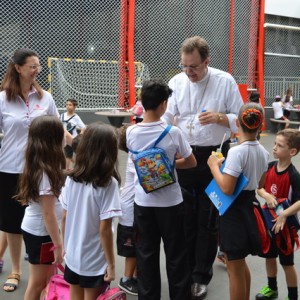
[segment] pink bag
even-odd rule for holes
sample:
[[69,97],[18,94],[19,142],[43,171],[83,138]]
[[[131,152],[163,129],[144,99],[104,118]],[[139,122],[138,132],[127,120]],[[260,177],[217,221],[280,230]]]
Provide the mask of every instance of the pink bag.
[[104,292],[100,294],[96,300],[126,300],[126,293],[118,288],[110,288],[110,286],[108,285]]
[[[56,274],[52,276],[51,276],[50,280],[46,287],[42,293],[41,300],[70,300],[70,288],[69,283],[67,283],[64,279],[62,274]],[[63,272],[65,268],[61,265],[57,267]]]
[[143,105],[142,107],[141,103],[137,103],[141,101],[139,101],[128,111],[131,111],[135,116],[140,117],[143,113]]

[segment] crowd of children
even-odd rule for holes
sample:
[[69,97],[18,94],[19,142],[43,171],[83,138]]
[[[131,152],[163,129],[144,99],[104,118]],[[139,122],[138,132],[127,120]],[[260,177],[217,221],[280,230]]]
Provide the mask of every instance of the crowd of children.
[[[70,285],[70,300],[95,300],[102,290],[105,283],[116,279],[112,224],[114,217],[119,219],[117,231],[117,254],[125,258],[124,273],[118,285],[121,289],[141,299],[157,300],[161,298],[160,257],[160,244],[163,240],[170,299],[186,300],[191,299],[191,277],[185,240],[182,192],[176,178],[176,169],[193,168],[197,164],[191,147],[177,127],[167,125],[161,118],[166,111],[168,99],[173,91],[161,80],[144,81],[141,94],[144,117],[137,124],[116,129],[109,125],[98,122],[86,126],[74,112],[78,102],[73,99],[67,100],[67,112],[61,115],[61,122],[56,116],[41,116],[34,119],[30,126],[23,173],[20,177],[18,193],[16,197],[22,204],[27,206],[22,224],[23,237],[29,261],[29,272],[28,285],[24,296],[25,300],[38,300],[52,273],[53,266],[65,262],[64,278]],[[268,163],[270,153],[257,141],[264,119],[264,111],[259,103],[259,93],[240,109],[237,121],[239,144],[229,150],[226,161],[212,153],[207,162],[214,178],[223,193],[229,195],[233,194],[240,176],[245,176],[249,181],[225,214],[220,217],[220,250],[224,253],[229,279],[230,300],[250,300],[251,274],[245,259],[249,255],[258,255],[266,259],[267,283],[256,296],[257,300],[278,298],[276,257],[285,271],[288,300],[298,300],[297,274],[294,264],[294,252],[283,252],[277,241],[278,233],[287,227],[289,217],[295,215],[300,209],[300,175],[292,163],[292,158],[300,151],[300,132],[295,129],[285,129],[276,134],[273,155],[276,160]],[[257,220],[263,216],[256,193],[266,202],[266,209],[276,209],[279,197],[290,199],[290,206],[275,218],[269,239],[270,247],[264,252]],[[120,177],[117,167],[118,148],[128,153],[125,181],[120,193]],[[64,140],[64,127],[74,136],[72,146],[63,153]],[[146,169],[154,183],[150,190],[144,186],[140,168]],[[4,233],[1,237],[0,262],[0,274],[3,267],[3,253],[6,247],[6,238]],[[140,158],[139,153],[160,148],[159,155],[155,151],[154,159]],[[162,172],[170,166],[172,181],[156,190],[154,184],[165,183],[167,174]],[[51,243],[52,260],[43,261],[44,245]],[[296,235],[290,234],[292,249],[296,242]],[[65,155],[72,162],[65,171]],[[77,136],[76,128],[85,130]],[[283,118],[282,101],[280,107]],[[225,167],[220,171],[223,161]],[[166,160],[162,165],[162,157]]]

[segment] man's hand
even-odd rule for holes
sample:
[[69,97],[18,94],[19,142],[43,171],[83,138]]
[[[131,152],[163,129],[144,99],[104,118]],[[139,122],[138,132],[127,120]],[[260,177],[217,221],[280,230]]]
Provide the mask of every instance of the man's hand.
[[205,125],[218,123],[220,118],[219,117],[220,114],[216,112],[203,112],[198,115],[198,119],[201,125]]

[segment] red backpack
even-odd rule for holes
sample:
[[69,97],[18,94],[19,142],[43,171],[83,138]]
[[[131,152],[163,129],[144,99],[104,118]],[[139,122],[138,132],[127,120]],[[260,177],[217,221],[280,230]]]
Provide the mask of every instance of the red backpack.
[[271,243],[271,235],[269,230],[267,229],[265,224],[263,215],[262,210],[259,204],[257,203],[252,203],[254,204],[253,209],[256,220],[256,221],[258,228],[259,236],[261,241],[262,247],[262,252],[265,254],[269,251]]
[[[300,228],[300,224],[296,214],[288,217],[286,222],[282,230],[275,235],[276,244],[279,250],[285,255],[290,255],[294,250],[292,244],[292,237],[294,241],[296,246],[295,252],[300,247],[299,238],[297,232]],[[278,205],[275,209],[271,209],[264,205],[262,207],[263,212],[266,223],[268,229],[271,230],[274,225],[273,220],[277,218],[281,211],[289,207],[291,202],[286,198],[281,198],[277,199]]]

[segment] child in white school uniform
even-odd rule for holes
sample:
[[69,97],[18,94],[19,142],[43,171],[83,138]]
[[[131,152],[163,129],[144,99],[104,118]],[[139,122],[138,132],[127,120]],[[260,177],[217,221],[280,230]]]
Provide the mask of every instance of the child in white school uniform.
[[[24,170],[20,177],[18,198],[25,205],[27,205],[21,227],[23,232],[23,237],[25,244],[29,262],[29,278],[27,288],[24,297],[25,300],[39,300],[41,292],[45,288],[52,273],[51,269],[53,264],[61,264],[63,260],[63,254],[62,239],[59,230],[59,226],[62,214],[62,207],[58,200],[59,195],[64,182],[63,169],[65,164],[65,160],[63,152],[64,130],[62,124],[56,116],[40,116],[33,120],[29,128],[28,143],[25,155],[25,163]],[[42,244],[50,242],[54,244],[49,244],[53,251],[54,257],[47,258],[49,251],[43,254],[42,248]]]
[[[160,263],[159,258],[161,238],[163,240],[166,259],[166,264],[169,287],[169,295],[172,300],[190,299],[191,295],[190,286],[191,279],[189,270],[183,223],[183,200],[179,184],[177,182],[147,194],[139,183],[137,175],[135,177],[135,190],[134,221],[137,229],[136,252],[137,257],[138,293],[140,300],[146,299],[157,300],[161,297]],[[151,148],[160,135],[164,132],[167,124],[160,120],[167,107],[167,102],[172,91],[162,80],[150,80],[143,83],[141,96],[144,109],[144,118],[142,122],[129,127],[126,133],[128,151],[140,151]],[[190,168],[196,166],[196,162],[190,146],[179,129],[173,126],[167,135],[158,143],[157,147],[163,148],[170,161],[174,161],[175,155],[178,154],[182,157],[176,161],[176,168]],[[135,161],[135,155],[131,153],[131,158]]]
[[[118,283],[119,288],[132,295],[138,295],[136,267],[136,230],[134,224],[134,199],[135,195],[134,184],[134,177],[136,173],[134,163],[128,155],[125,177],[125,182],[121,192],[120,200],[121,202],[122,215],[119,219],[119,222],[117,230],[117,252],[119,256],[125,257],[125,265],[124,274],[121,278],[119,284]],[[119,144],[119,149],[128,153],[128,149],[126,145],[126,130],[129,126],[125,125],[117,129]]]
[[[74,138],[78,135],[77,130],[80,130],[80,132],[84,132],[83,131],[86,126],[81,119],[78,114],[74,113],[78,105],[78,101],[74,99],[68,99],[66,102],[66,112],[61,114],[60,118],[63,123],[63,124],[66,129],[70,134]],[[66,158],[66,168],[67,170],[73,167],[71,163],[75,164],[74,163],[73,156],[74,152],[73,148],[69,145],[66,145],[64,149],[65,154]]]
[[237,124],[239,131],[239,145],[230,149],[228,153],[223,172],[221,174],[220,167],[225,158],[217,158],[214,152],[208,159],[208,164],[215,179],[222,192],[229,195],[233,194],[237,181],[238,177],[242,174],[247,177],[249,181],[244,189],[225,213],[220,218],[220,248],[225,254],[230,286],[230,300],[250,300],[250,271],[244,258],[250,254],[256,255],[262,252],[262,243],[254,212],[254,204],[259,205],[255,195],[255,189],[263,187],[267,169],[269,153],[257,140],[257,135],[262,126],[263,118],[263,109],[259,104],[253,103],[247,103],[240,108]]
[[62,229],[64,236],[65,259],[66,265],[64,276],[65,280],[70,284],[70,299],[75,300],[83,299],[88,300],[96,299],[100,293],[105,281],[109,282],[115,279],[115,264],[113,246],[112,219],[121,215],[118,184],[120,177],[116,170],[118,147],[117,137],[112,126],[100,123],[94,123],[89,125],[83,134],[77,149],[75,166],[67,179],[60,198],[63,206],[63,214]]

